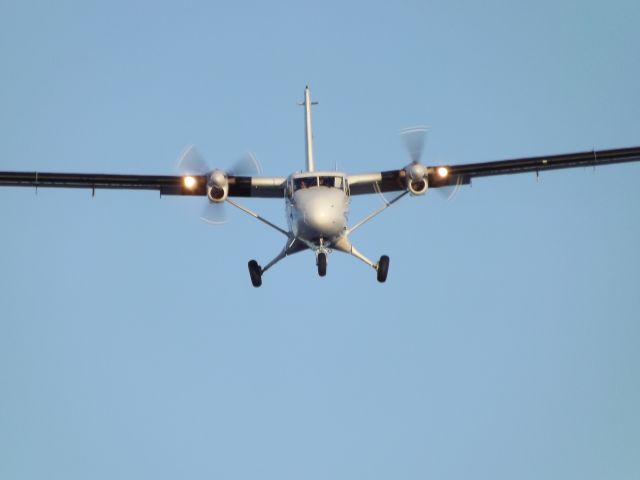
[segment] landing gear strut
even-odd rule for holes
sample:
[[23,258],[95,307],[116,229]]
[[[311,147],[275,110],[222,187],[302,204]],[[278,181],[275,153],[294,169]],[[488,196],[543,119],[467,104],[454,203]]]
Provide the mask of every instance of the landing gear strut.
[[256,289],[262,285],[262,269],[258,263],[254,260],[248,261],[248,267],[252,284]]

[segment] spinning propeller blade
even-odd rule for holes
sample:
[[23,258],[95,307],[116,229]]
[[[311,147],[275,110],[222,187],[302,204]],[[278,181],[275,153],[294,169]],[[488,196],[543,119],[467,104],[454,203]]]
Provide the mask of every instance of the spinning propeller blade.
[[[177,160],[177,168],[182,175],[210,175],[213,170],[207,163],[203,157],[194,145],[188,145]],[[262,167],[254,154],[250,152],[246,152],[243,156],[238,159],[230,169],[226,171],[226,174],[236,176],[250,176],[262,174]],[[205,222],[214,225],[220,225],[226,223],[226,213],[225,202],[218,203],[208,200],[202,212],[200,218]]]
[[261,165],[255,156],[252,152],[245,152],[242,157],[238,159],[228,171],[229,174],[236,176],[251,176],[258,175],[262,174],[262,169]]
[[416,126],[403,129],[399,132],[403,141],[413,163],[419,163],[421,158],[428,130],[428,128],[424,126]]
[[211,171],[211,170],[200,153],[194,145],[188,145],[184,150],[178,159],[177,166],[178,171],[183,175],[205,175]]
[[212,225],[221,225],[227,222],[227,218],[226,209],[225,203],[216,203],[208,201],[207,202],[204,207],[200,216],[200,219],[205,222]]
[[452,201],[457,195],[462,185],[461,179],[458,178],[457,184],[444,187],[437,188],[435,189],[443,200],[448,201]]

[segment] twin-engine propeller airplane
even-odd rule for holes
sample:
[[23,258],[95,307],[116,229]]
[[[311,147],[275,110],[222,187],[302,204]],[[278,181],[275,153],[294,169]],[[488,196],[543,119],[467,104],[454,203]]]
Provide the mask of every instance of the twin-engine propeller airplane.
[[[16,186],[72,188],[107,189],[134,189],[157,190],[163,195],[198,195],[207,197],[208,204],[202,219],[219,224],[221,217],[220,207],[227,202],[280,232],[286,237],[285,245],[277,256],[262,268],[254,259],[247,264],[253,287],[261,286],[264,273],[287,256],[308,249],[315,253],[318,274],[325,277],[327,269],[327,257],[334,249],[354,256],[374,269],[379,282],[386,282],[389,266],[389,257],[383,254],[376,263],[358,251],[350,242],[349,235],[408,194],[414,196],[424,195],[430,189],[448,188],[456,190],[476,177],[533,172],[576,167],[640,161],[640,147],[585,152],[469,164],[426,166],[420,160],[426,129],[418,127],[402,131],[412,161],[400,169],[373,173],[349,174],[328,171],[316,171],[313,152],[310,91],[306,86],[304,96],[306,155],[306,170],[283,177],[260,176],[259,166],[253,157],[248,157],[228,171],[209,168],[193,147],[188,147],[179,160],[178,165],[181,175],[176,176],[18,172],[0,172],[0,186]],[[284,198],[288,229],[283,229],[234,201],[234,197]],[[351,195],[399,192],[393,199],[384,201],[383,206],[352,226],[348,224],[347,214]]]

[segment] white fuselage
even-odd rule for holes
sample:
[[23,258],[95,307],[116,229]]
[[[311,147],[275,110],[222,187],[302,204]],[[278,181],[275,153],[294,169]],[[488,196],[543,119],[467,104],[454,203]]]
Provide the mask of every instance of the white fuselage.
[[[308,172],[301,174],[296,174],[289,178],[289,193],[286,204],[286,212],[289,228],[293,235],[313,249],[323,246],[330,247],[347,233],[347,219],[349,203],[349,198],[343,176],[334,172],[330,173]],[[315,185],[308,186],[309,182],[315,180]],[[307,186],[301,186],[303,182],[307,182]],[[330,181],[334,185],[329,185]]]
[[345,175],[337,172],[316,172],[313,151],[313,138],[311,124],[311,106],[315,103],[311,101],[308,85],[304,93],[305,121],[306,171],[292,175],[287,179],[286,214],[290,233],[314,251],[323,250],[332,246],[347,235],[347,218],[349,202],[349,193]]

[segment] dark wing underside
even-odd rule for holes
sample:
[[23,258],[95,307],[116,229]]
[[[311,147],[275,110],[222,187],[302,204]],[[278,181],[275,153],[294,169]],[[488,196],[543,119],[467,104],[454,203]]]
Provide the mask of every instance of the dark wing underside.
[[[447,177],[442,177],[437,173],[438,166],[429,168],[427,176],[429,187],[434,188],[470,184],[473,178],[480,177],[543,171],[579,167],[592,167],[617,163],[640,161],[640,147],[594,151],[546,156],[531,157],[489,162],[446,166],[448,173]],[[370,175],[354,176],[354,181],[350,181],[350,190],[352,195],[373,193],[377,191],[387,192],[392,191],[401,191],[406,189],[405,174],[404,170],[394,170],[372,174],[375,178]]]
[[[449,172],[445,178],[439,175],[437,166],[428,168],[427,179],[430,188],[436,188],[469,184],[473,178],[479,177],[543,171],[579,167],[592,167],[617,163],[640,161],[640,147],[627,148],[533,157],[490,162],[445,166]],[[154,190],[163,195],[172,195],[205,196],[207,176],[195,176],[195,186],[187,189],[182,176],[91,174],[64,173],[16,172],[0,172],[0,186],[9,186],[63,188]],[[229,176],[229,197],[283,198],[286,185],[286,177],[255,177]],[[405,170],[394,170],[349,176],[350,193],[354,195],[406,190]]]
[[[189,188],[185,187],[183,176],[139,175],[92,174],[64,173],[12,172],[0,172],[0,186],[9,186],[63,188],[110,189],[153,190],[157,191],[162,195],[176,195],[205,196],[207,178],[203,176],[193,176],[196,181],[195,186]],[[284,193],[284,179],[278,178],[229,176],[229,195],[235,197],[283,198]]]

